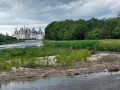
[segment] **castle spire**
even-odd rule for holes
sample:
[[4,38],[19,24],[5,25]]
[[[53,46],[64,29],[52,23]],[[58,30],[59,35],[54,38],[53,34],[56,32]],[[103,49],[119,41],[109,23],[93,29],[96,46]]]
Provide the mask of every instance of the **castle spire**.
[[25,24],[24,26],[24,31],[25,29]]
[[8,36],[8,33],[6,31],[6,36]]
[[33,26],[32,30],[34,31],[35,29]]
[[39,27],[39,31],[41,31],[41,27]]

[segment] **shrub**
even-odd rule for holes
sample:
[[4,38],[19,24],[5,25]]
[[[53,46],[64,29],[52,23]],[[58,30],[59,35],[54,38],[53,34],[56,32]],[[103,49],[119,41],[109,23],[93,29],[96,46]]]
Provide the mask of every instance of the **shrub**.
[[91,52],[87,49],[80,49],[82,50],[72,51],[72,52],[68,54],[69,53],[65,54],[67,53],[61,53],[61,54],[56,56],[57,63],[59,63],[63,66],[72,66],[73,62],[77,61],[86,60],[88,56],[89,58],[91,56]]
[[32,58],[28,58],[26,66],[30,68],[34,68],[37,67],[36,58],[34,57]]
[[14,59],[10,61],[12,66],[17,68],[18,69],[20,65],[20,60],[18,59]]

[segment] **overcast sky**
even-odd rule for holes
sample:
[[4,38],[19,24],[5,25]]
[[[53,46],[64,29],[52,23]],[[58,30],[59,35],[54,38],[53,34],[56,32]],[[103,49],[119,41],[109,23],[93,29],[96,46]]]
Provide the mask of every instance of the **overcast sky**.
[[8,32],[11,35],[12,32],[13,34],[14,28],[18,28],[18,29],[26,25],[26,27],[32,28],[34,26],[38,31],[38,27],[42,27],[43,32],[44,30],[44,29],[50,22],[55,21],[69,19],[77,20],[78,19],[84,19],[86,20],[91,18],[94,17],[99,19],[106,18],[116,17],[116,15],[120,10],[120,0],[0,0],[0,33],[4,33]]

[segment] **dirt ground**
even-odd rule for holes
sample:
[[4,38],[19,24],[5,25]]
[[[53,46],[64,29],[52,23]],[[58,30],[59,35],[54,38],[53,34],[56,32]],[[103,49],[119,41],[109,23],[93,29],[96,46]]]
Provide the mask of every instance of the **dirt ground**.
[[91,57],[87,59],[89,60],[85,61],[75,62],[73,66],[71,67],[67,67],[67,68],[65,67],[57,66],[41,67],[33,69],[27,68],[23,70],[19,69],[20,70],[13,70],[10,72],[1,71],[0,74],[0,82],[7,81],[17,81],[28,80],[32,80],[42,78],[46,78],[60,76],[69,76],[82,74],[98,72],[104,72],[105,70],[106,69],[111,70],[109,69],[113,69],[115,68],[120,69],[120,55],[114,54],[115,55],[109,54],[96,54]]

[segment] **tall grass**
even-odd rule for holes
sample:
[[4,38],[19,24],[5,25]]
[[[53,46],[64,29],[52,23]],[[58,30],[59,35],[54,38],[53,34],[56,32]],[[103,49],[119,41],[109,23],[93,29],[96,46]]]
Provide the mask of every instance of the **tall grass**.
[[0,63],[0,70],[4,71],[2,70],[9,71],[11,70],[11,64],[7,61],[5,59],[1,58]]
[[66,50],[61,48],[60,50],[60,48],[56,48],[42,47],[27,47],[25,48],[20,48],[6,49],[1,49],[0,52],[0,57],[3,58],[7,59],[8,60],[15,58],[28,57],[42,57],[47,56],[56,55],[60,53],[59,50],[65,51],[64,50],[68,52],[70,51],[70,49],[66,49]]
[[98,43],[98,41],[96,40],[82,40],[68,41],[55,41],[43,40],[43,43],[47,46],[53,47],[66,48],[80,49],[81,49],[89,47],[89,49],[94,49],[94,48]]
[[120,51],[120,40],[112,39],[107,39],[105,40],[99,40],[99,46],[97,48],[98,50],[111,51]]
[[109,51],[120,51],[120,40],[112,39],[106,39],[102,40],[81,40],[67,41],[55,41],[43,40],[44,45],[51,47],[53,47],[56,48],[54,47],[67,48],[80,49],[84,49],[88,47],[90,50],[94,50]]

